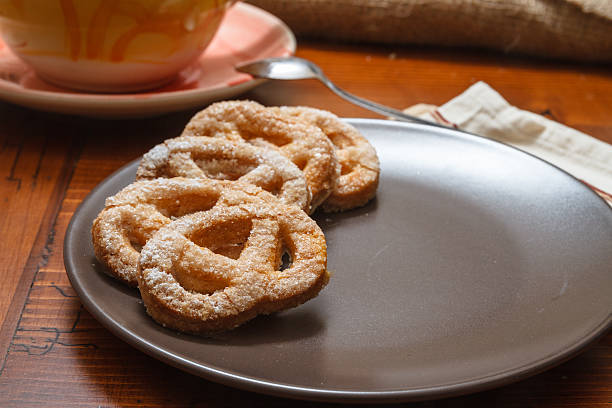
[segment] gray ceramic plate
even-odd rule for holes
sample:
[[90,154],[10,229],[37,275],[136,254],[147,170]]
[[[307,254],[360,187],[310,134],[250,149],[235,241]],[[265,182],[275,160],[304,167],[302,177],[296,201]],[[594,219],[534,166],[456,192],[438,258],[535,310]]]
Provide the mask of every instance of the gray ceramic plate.
[[386,121],[351,120],[375,145],[383,167],[377,198],[364,208],[340,214],[316,216],[327,238],[332,279],[319,297],[293,310],[258,319],[213,340],[175,333],[158,326],[145,313],[136,290],[131,290],[105,276],[95,259],[90,241],[90,224],[107,198],[132,181],[138,163],[131,163],[108,178],[89,195],[74,215],[65,239],[65,263],[70,280],[87,309],[114,334],[140,350],[174,366],[210,380],[253,391],[294,398],[333,401],[402,401],[435,398],[477,391],[514,381],[544,370],[572,356],[605,332],[612,320],[612,211],[603,201],[577,180],[544,162],[506,146],[454,131]]

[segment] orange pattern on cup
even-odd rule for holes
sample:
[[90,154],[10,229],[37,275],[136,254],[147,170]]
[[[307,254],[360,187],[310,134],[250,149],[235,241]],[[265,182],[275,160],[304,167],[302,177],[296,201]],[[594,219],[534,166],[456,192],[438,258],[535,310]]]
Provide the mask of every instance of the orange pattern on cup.
[[[195,0],[188,1],[174,9],[160,15],[148,9],[143,4],[133,1],[101,0],[94,12],[85,30],[80,26],[77,10],[73,0],[58,0],[65,23],[69,57],[73,60],[78,60],[82,55],[83,30],[86,35],[84,39],[85,59],[106,59],[103,54],[105,42],[108,41],[109,28],[113,17],[120,16],[132,19],[135,25],[122,34],[111,44],[109,59],[113,62],[120,62],[125,60],[128,47],[138,36],[147,33],[157,33],[165,35],[171,42],[171,51],[180,49],[180,40],[188,29],[185,25],[188,18],[192,14],[197,18],[198,7],[201,1]],[[203,21],[196,21],[192,34],[203,38],[210,26],[219,23],[224,11],[221,6],[228,1],[218,0],[212,0],[210,9]],[[23,7],[23,0],[11,0],[16,9]],[[27,54],[36,54],[35,50],[29,50]]]
[[86,53],[87,59],[95,59],[99,57],[101,53],[109,23],[115,9],[118,0],[109,0],[107,1],[101,1],[91,20],[87,32]]
[[[133,9],[130,16],[134,18],[138,21],[137,25],[123,34],[116,40],[111,49],[110,60],[113,62],[119,62],[124,60],[127,49],[129,45],[137,36],[147,33],[163,33],[173,41],[175,50],[179,48],[179,40],[186,29],[184,26],[184,16],[190,14],[197,8],[197,1],[192,1],[187,13],[177,13],[173,15],[156,16],[133,13]],[[215,23],[216,17],[221,17],[222,11],[217,7],[209,12],[204,22],[197,25],[195,33],[204,34],[209,24]],[[217,1],[214,6],[218,6]]]
[[70,47],[70,55],[71,59],[76,61],[78,59],[80,52],[81,40],[81,36],[77,13],[72,0],[60,0],[60,5],[65,19],[67,36]]
[[23,1],[25,0],[11,0],[11,2],[16,9],[17,9],[19,13],[23,14],[24,9],[23,6]]

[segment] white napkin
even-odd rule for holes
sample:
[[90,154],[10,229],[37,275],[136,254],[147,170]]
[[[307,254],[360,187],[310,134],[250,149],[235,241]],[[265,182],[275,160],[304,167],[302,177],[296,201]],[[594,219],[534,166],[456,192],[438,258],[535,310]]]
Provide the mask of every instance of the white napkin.
[[422,104],[416,105],[405,110],[408,113],[493,139],[516,147],[543,159],[559,167],[584,182],[612,205],[612,146],[585,134],[539,115],[512,106],[497,92],[484,82],[478,82],[459,95],[440,107]]

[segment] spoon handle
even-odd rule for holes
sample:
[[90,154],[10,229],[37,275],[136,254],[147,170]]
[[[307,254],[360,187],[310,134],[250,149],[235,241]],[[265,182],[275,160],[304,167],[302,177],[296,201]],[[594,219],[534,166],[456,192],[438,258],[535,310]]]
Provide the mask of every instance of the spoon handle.
[[389,116],[402,121],[410,121],[437,127],[447,128],[446,126],[414,116],[406,114],[400,111],[374,102],[361,98],[349,93],[338,87],[325,76],[320,76],[318,79],[337,95],[357,105],[382,115]]

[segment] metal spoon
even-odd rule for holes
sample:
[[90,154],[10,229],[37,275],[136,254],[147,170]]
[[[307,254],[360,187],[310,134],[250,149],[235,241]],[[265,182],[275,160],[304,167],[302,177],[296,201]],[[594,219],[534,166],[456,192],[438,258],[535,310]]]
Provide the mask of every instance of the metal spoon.
[[359,106],[377,113],[397,119],[405,121],[411,121],[433,126],[446,128],[445,126],[404,113],[400,111],[353,95],[336,86],[333,82],[329,80],[318,66],[307,60],[295,57],[284,57],[280,58],[269,58],[236,66],[237,71],[250,74],[254,77],[260,78],[282,80],[314,79],[318,79],[331,90],[341,97]]

